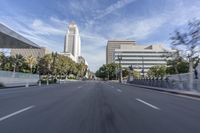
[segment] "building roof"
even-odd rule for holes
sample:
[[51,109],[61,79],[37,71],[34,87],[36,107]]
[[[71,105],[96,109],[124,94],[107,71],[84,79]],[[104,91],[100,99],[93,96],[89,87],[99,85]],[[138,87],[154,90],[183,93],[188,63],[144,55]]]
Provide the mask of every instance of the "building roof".
[[153,44],[155,45],[135,45],[131,46],[127,45],[122,45],[121,44],[120,49],[115,49],[115,51],[167,51],[165,52],[175,51],[164,47],[161,45]]
[[0,48],[40,48],[40,46],[39,46],[33,42],[27,39],[21,35],[14,31],[10,29],[4,25],[0,23]]

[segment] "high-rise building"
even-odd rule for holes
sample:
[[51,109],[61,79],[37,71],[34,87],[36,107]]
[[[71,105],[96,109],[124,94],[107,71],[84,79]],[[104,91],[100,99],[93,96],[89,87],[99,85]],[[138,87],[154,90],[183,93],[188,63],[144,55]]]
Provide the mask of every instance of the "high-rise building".
[[72,57],[73,56],[72,60],[73,59],[76,62],[78,62],[78,57],[81,56],[81,42],[80,37],[79,30],[77,26],[74,22],[73,22],[69,24],[67,32],[65,36],[64,45],[64,52],[63,54],[67,55],[71,55],[68,57]]
[[107,42],[106,53],[106,64],[112,63],[113,61],[113,57],[114,51],[115,49],[119,49],[121,45],[128,45],[133,46],[137,43],[135,41],[125,40],[111,40]]

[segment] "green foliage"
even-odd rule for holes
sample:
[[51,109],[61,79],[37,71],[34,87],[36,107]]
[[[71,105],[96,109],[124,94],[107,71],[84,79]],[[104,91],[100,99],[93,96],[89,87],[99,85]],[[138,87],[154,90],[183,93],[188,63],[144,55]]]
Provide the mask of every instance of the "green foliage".
[[134,70],[131,72],[131,76],[132,74],[134,78],[137,79],[141,78],[141,75],[139,71]]
[[164,65],[160,66],[154,66],[149,69],[147,73],[148,77],[162,78],[164,77],[165,74],[166,76],[166,66],[162,66]]
[[189,62],[185,61],[187,60],[181,59],[179,60],[170,60],[167,62],[168,68],[167,66],[166,73],[169,74],[173,74],[188,73],[189,71]]
[[76,63],[70,59],[70,58],[63,55],[60,55],[56,53],[51,53],[53,54],[46,55],[42,58],[39,61],[39,71],[41,75],[55,75],[52,77],[60,77],[65,76],[72,74],[76,76],[78,79],[78,77],[83,78],[85,75],[87,71],[87,68],[88,66],[82,63]]
[[30,68],[30,72],[32,73],[33,66],[34,67],[35,67],[37,63],[37,61],[35,57],[31,56],[30,56],[26,58],[26,62],[29,68]]
[[[116,79],[116,75],[118,68],[119,70],[118,64],[112,63],[108,64],[102,66],[97,70],[95,74],[97,78],[98,77],[103,79],[107,79],[106,78],[110,80]],[[125,70],[124,73],[125,77],[127,73],[126,72]]]
[[11,71],[33,73],[38,73],[41,75],[47,75],[53,78],[51,80],[55,79],[58,77],[60,78],[64,76],[65,77],[67,77],[67,75],[72,74],[76,76],[77,78],[82,77],[80,78],[84,77],[87,71],[87,68],[88,66],[82,63],[76,63],[72,60],[70,58],[63,56],[65,55],[60,55],[56,53],[49,54],[44,56],[44,57],[38,59],[32,56],[25,58],[21,55],[11,56],[6,56],[2,53],[0,53],[0,69],[7,71]]
[[129,74],[129,70],[126,68],[125,67],[122,71],[122,75],[123,77],[127,77]]

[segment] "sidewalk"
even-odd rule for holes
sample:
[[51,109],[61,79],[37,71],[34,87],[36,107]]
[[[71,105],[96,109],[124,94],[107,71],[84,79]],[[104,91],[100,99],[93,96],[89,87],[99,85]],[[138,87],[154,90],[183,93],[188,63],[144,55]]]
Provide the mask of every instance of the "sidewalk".
[[127,84],[123,84],[121,85],[126,85],[138,87],[148,89],[159,91],[171,93],[176,94],[188,96],[193,97],[200,98],[200,93],[199,92],[191,91],[176,90],[172,89],[168,89],[156,87],[148,86],[134,84],[126,83]]

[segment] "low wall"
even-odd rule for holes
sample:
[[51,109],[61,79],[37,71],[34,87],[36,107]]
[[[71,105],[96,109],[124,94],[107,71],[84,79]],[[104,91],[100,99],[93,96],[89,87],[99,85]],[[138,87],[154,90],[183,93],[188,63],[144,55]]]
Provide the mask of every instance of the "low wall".
[[200,92],[200,80],[198,79],[194,79],[193,84],[193,88],[194,89],[190,90],[189,87],[188,81],[184,81],[170,80],[159,80],[153,79],[155,80],[149,79],[133,79],[135,80],[128,82],[134,84],[143,85],[155,87],[157,87],[169,89],[182,90],[187,91],[193,91]]
[[39,79],[39,75],[35,74],[22,73],[16,72],[4,71],[0,71],[0,83],[4,85],[5,87],[20,86],[30,85],[37,84],[37,83]]

